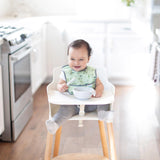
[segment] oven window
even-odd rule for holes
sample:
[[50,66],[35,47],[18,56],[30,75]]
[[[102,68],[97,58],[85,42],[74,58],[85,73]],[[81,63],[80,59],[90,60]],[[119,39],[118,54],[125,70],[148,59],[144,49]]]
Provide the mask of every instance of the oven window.
[[17,101],[17,100],[31,85],[31,78],[30,63],[30,56],[29,54],[27,55],[21,59],[19,60],[15,63],[14,64],[14,87],[15,97],[15,101]]

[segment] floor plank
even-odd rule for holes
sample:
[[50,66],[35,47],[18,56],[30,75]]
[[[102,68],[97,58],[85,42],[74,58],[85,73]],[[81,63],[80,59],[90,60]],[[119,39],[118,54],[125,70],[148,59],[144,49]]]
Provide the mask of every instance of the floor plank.
[[[116,93],[114,105],[115,114],[114,123],[114,131],[116,143],[117,156],[119,160],[160,160],[160,127],[155,114],[156,107],[160,107],[159,96],[160,98],[160,88],[145,86],[132,87],[116,86]],[[0,160],[44,160],[44,155],[46,139],[47,132],[45,126],[45,121],[48,117],[48,105],[46,91],[46,85],[42,85],[39,90],[35,93],[34,98],[34,111],[33,115],[31,119],[16,142],[12,143],[0,142]],[[97,121],[84,121],[84,128],[78,128],[78,121],[67,121],[62,128],[62,136],[60,146],[60,154],[75,153],[79,152],[86,153],[102,154],[98,123]]]

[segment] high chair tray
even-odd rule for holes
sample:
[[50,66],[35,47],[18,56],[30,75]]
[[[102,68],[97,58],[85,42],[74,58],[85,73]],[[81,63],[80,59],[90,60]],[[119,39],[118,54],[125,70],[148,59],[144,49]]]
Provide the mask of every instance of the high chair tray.
[[89,99],[85,100],[81,100],[76,98],[72,95],[69,94],[65,92],[66,93],[60,93],[60,92],[56,90],[53,90],[48,93],[48,99],[49,103],[55,104],[66,105],[81,105],[85,104],[83,105],[102,104],[111,104],[114,100],[114,96],[111,92],[107,91],[104,91],[102,97],[98,98],[95,98],[93,97]]

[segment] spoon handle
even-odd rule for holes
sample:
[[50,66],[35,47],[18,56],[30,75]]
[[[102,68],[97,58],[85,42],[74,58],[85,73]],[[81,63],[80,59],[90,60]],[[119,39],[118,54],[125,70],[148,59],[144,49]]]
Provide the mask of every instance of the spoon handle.
[[75,79],[75,77],[73,77],[67,84],[68,87]]

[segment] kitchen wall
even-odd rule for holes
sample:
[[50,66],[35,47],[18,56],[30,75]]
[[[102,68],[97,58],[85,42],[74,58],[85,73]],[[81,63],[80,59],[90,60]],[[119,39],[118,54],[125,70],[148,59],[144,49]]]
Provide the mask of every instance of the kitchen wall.
[[[0,3],[0,17],[4,17],[6,16],[22,18],[25,17],[49,16],[70,16],[81,17],[82,19],[89,20],[111,20],[109,21],[116,20],[131,20],[131,18],[133,23],[134,21],[134,26],[138,27],[141,22],[148,23],[151,21],[150,13],[151,11],[151,7],[153,0],[138,0],[133,7],[126,7],[124,3],[123,4],[121,0],[111,0],[113,1],[105,0],[66,0],[32,0],[1,0]],[[137,20],[139,19],[138,23],[139,23],[137,26]]]
[[0,17],[8,16],[15,17],[22,17],[43,16],[75,16],[79,16],[85,18],[97,19],[102,20],[107,19],[114,20],[112,19],[120,20],[129,19],[135,17],[136,19],[141,17],[140,21],[144,21],[144,19],[149,20],[150,16],[150,7],[154,0],[138,0],[133,7],[126,7],[124,3],[123,4],[121,0],[111,0],[113,1],[105,0],[66,0],[33,0],[0,0]]
[[6,16],[9,15],[10,11],[10,0],[0,0],[0,17]]
[[76,2],[73,0],[66,0],[68,1],[62,0],[27,0],[10,0],[12,5],[12,11],[11,16],[18,17],[35,16],[45,16],[62,15],[67,15],[74,14],[75,7],[74,3]]
[[[122,0],[114,0],[110,1],[104,0],[98,1],[100,0],[48,0],[1,0],[2,5],[0,5],[0,9],[2,13],[3,12],[0,16],[4,16],[9,14],[8,13],[9,11],[11,17],[18,17],[39,16],[52,16],[56,15],[65,16],[79,16],[93,18],[106,19],[126,19],[130,18],[130,8],[125,6],[121,1]],[[6,7],[7,3],[9,5],[10,3],[11,7],[8,11],[8,7],[9,6]],[[6,12],[2,11],[5,9]]]

